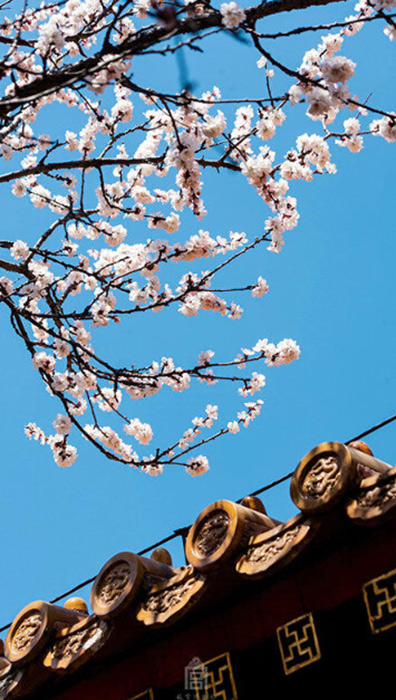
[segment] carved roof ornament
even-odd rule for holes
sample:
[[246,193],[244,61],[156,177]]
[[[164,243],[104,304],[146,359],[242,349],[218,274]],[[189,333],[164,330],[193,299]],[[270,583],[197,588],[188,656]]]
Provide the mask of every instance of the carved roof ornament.
[[0,673],[0,700],[4,700],[13,696],[15,691],[19,691],[19,687],[20,687],[23,676],[23,671],[8,663],[9,666],[1,668]]
[[367,478],[362,481],[359,489],[350,500],[347,506],[347,512],[349,517],[360,524],[375,525],[377,522],[394,516],[396,509],[396,467],[393,467],[388,473]]
[[147,581],[147,576],[150,576],[150,584],[170,578],[174,573],[174,569],[168,565],[152,559],[148,559],[129,552],[123,552],[111,558],[102,568],[96,578],[93,585],[90,598],[92,610],[100,617],[114,617],[132,605],[141,589]]
[[229,559],[234,553],[252,534],[262,532],[272,528],[279,523],[260,511],[230,501],[222,500],[212,504],[202,511],[190,529],[186,544],[186,558],[196,569],[204,571],[215,568]]
[[299,514],[285,523],[278,526],[267,532],[251,537],[246,549],[237,560],[236,569],[239,574],[251,577],[257,576],[261,577],[266,574],[272,574],[289,563],[305,549],[319,530],[320,522],[310,520],[303,515]]
[[4,643],[0,638],[0,700],[10,696],[12,691],[17,687],[22,677],[22,672],[14,667],[12,665],[4,656]]
[[300,462],[292,478],[290,490],[293,501],[302,512],[311,514],[325,512],[335,507],[349,490],[360,481],[362,475],[370,469],[370,473],[387,473],[391,467],[387,464],[378,460],[369,454],[338,442],[327,442],[319,445],[309,452]]
[[84,663],[98,651],[104,644],[109,636],[110,630],[109,624],[104,620],[97,620],[95,617],[91,616],[69,628],[60,630],[56,635],[43,662],[44,666],[57,671],[75,670]]
[[42,601],[35,601],[27,606],[17,615],[10,628],[5,641],[5,655],[8,660],[16,665],[26,662],[38,654],[47,643],[55,623],[59,627],[69,626],[81,620],[85,616],[74,610],[70,610],[63,607],[49,604]]
[[161,626],[166,623],[173,622],[183,616],[198,600],[204,591],[206,580],[206,576],[196,571],[190,566],[182,568],[175,576],[164,582],[153,586],[144,596],[137,614],[137,619],[149,626]]

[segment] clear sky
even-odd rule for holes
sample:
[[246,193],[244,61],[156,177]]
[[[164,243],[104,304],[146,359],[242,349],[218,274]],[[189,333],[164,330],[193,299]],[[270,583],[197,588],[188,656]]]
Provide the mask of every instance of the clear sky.
[[[394,281],[395,277],[395,145],[372,137],[359,155],[333,146],[338,173],[315,178],[312,183],[293,183],[290,194],[299,198],[300,225],[287,235],[283,253],[275,255],[261,247],[227,273],[228,282],[247,283],[262,275],[270,284],[270,292],[260,300],[242,299],[245,315],[237,322],[207,312],[189,320],[175,311],[146,315],[104,336],[103,346],[115,358],[129,356],[129,363],[172,355],[177,363],[194,360],[200,350],[214,348],[218,359],[236,355],[241,346],[250,348],[258,338],[268,337],[273,343],[291,336],[301,345],[300,361],[280,368],[261,368],[267,378],[262,415],[250,428],[211,444],[206,450],[212,469],[202,477],[191,478],[175,465],[156,479],[108,461],[82,440],[76,442],[80,458],[68,469],[57,468],[49,450],[27,440],[22,429],[27,422],[35,421],[48,431],[59,408],[45,390],[20,340],[14,336],[5,311],[1,309],[1,465],[0,514],[2,530],[2,593],[0,597],[0,625],[12,619],[21,607],[35,599],[47,600],[96,573],[109,557],[123,550],[137,551],[192,521],[204,507],[218,498],[237,499],[292,470],[307,451],[324,440],[345,441],[396,412]],[[224,97],[264,95],[263,76],[251,47],[224,36],[207,42],[205,55],[188,54],[189,71],[197,94],[218,84]],[[205,173],[204,199],[209,213],[203,223],[187,218],[180,231],[192,233],[202,226],[215,234],[227,234],[231,230],[244,230],[251,237],[261,233],[269,209],[236,174]],[[343,52],[359,65],[351,85],[362,101],[370,95],[373,104],[389,110],[395,109],[395,47],[383,34],[383,27],[375,22],[346,43]],[[226,420],[239,408],[240,400],[231,392],[219,387],[193,389],[181,395],[165,391],[138,406],[141,419],[152,419],[158,442],[163,444],[186,428],[186,422],[202,412],[207,403],[217,404]],[[3,188],[1,238],[23,237],[28,226],[39,231],[40,213],[23,200],[12,199]],[[137,82],[178,88],[179,78],[175,60],[147,58],[136,61],[135,74]],[[278,138],[269,143],[282,156],[302,131],[320,133],[318,124],[302,118],[303,110],[294,109]],[[273,51],[297,68],[306,49],[317,45],[320,36],[307,34],[290,42],[270,44]],[[387,462],[396,463],[396,427],[395,423],[367,439],[376,455]],[[295,512],[286,484],[264,495],[269,515],[285,520]],[[343,17],[353,12],[353,2],[300,13],[301,25]],[[261,23],[262,29],[289,28],[294,18],[281,16]],[[180,546],[171,546],[176,566],[184,563]],[[46,130],[52,128],[49,115]]]

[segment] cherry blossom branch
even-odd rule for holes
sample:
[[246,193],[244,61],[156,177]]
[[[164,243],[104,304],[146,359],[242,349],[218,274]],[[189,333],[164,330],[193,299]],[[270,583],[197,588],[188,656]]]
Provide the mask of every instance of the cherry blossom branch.
[[[245,368],[286,365],[299,357],[298,343],[288,338],[274,344],[265,339],[222,361],[214,361],[214,350],[201,351],[197,359],[179,368],[171,358],[115,366],[110,353],[97,353],[97,335],[136,313],[175,309],[186,318],[210,311],[236,321],[244,311],[231,294],[262,297],[269,291],[265,278],[240,284],[237,280],[237,260],[264,243],[275,254],[282,250],[285,235],[297,226],[299,215],[292,187],[295,180],[311,181],[316,175],[335,172],[329,146],[344,146],[354,153],[362,149],[364,139],[377,135],[390,142],[396,140],[396,117],[352,97],[348,85],[356,64],[339,53],[344,40],[374,19],[385,19],[388,38],[395,38],[393,20],[377,5],[360,3],[357,14],[340,22],[292,29],[267,36],[255,29],[260,18],[329,2],[274,0],[244,9],[234,2],[222,3],[219,10],[205,3],[151,5],[150,0],[120,4],[90,0],[89,12],[82,19],[68,2],[27,9],[0,30],[8,39],[0,68],[6,88],[0,101],[1,132],[0,155],[12,164],[0,176],[0,182],[16,196],[54,215],[43,232],[38,215],[26,240],[2,241],[0,267],[9,275],[0,277],[0,300],[9,308],[12,326],[25,345],[48,390],[61,404],[63,412],[52,421],[56,433],[48,436],[32,422],[25,428],[28,436],[49,446],[59,467],[72,465],[78,452],[68,439],[77,431],[108,458],[157,475],[166,464],[184,465],[190,475],[203,474],[208,468],[207,456],[190,457],[189,453],[249,424],[260,411],[261,401],[245,402],[245,408],[220,429],[212,429],[218,417],[217,406],[208,405],[177,440],[169,434],[168,445],[141,456],[134,450],[134,440],[145,447],[153,439],[153,428],[130,413],[134,401],[151,397],[166,388],[182,393],[196,382],[234,386],[243,400],[264,388],[265,376],[258,371],[238,373]],[[139,86],[132,78],[129,60],[149,53],[178,54],[184,47],[202,49],[208,36],[226,31],[232,39],[252,40],[265,76],[266,96],[252,100],[242,97],[222,98],[218,87],[198,96],[183,88],[178,94]],[[188,209],[199,221],[205,217],[204,186],[206,169],[236,173],[256,194],[270,213],[250,241],[242,231],[212,233],[195,227],[186,240],[171,242]],[[330,28],[339,30],[305,53],[300,68],[290,68],[260,43],[263,38],[282,38]],[[318,122],[322,133],[300,134],[281,159],[268,146],[297,102],[305,106],[307,119]],[[40,133],[37,116],[55,100],[78,119],[65,119],[70,129],[54,122],[50,135]],[[283,96],[274,96],[271,65],[294,81]],[[329,128],[346,107],[355,115]],[[182,267],[178,282],[174,280],[170,263]],[[369,111],[382,119],[361,124]],[[215,279],[228,270],[230,275],[221,283]],[[107,426],[102,414],[110,414],[112,424]],[[116,432],[120,424],[127,437]],[[202,262],[220,255],[212,264]],[[184,67],[179,80],[186,82]],[[204,429],[208,436],[197,438]]]

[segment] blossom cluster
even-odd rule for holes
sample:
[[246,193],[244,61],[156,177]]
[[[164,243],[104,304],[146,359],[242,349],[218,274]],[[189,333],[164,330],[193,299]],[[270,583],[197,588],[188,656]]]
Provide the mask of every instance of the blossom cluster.
[[[259,368],[286,365],[299,358],[301,348],[289,337],[275,344],[264,338],[232,359],[215,362],[213,349],[201,351],[195,364],[182,367],[170,356],[138,366],[129,357],[125,366],[117,366],[100,352],[99,330],[110,329],[137,313],[174,309],[186,319],[211,310],[225,319],[238,320],[243,312],[239,297],[247,291],[254,299],[266,296],[270,285],[262,275],[241,285],[221,281],[233,262],[264,244],[273,253],[281,253],[287,235],[300,221],[294,181],[310,182],[317,176],[337,173],[331,150],[332,143],[358,154],[367,135],[381,136],[386,142],[396,142],[396,113],[372,109],[351,91],[357,66],[348,56],[339,54],[347,38],[361,31],[369,19],[381,18],[396,5],[396,0],[359,1],[352,16],[305,53],[297,70],[282,67],[292,83],[283,96],[273,96],[271,59],[249,19],[255,14],[232,1],[213,9],[209,2],[185,2],[185,7],[143,0],[117,6],[112,0],[68,0],[26,9],[13,19],[4,17],[0,29],[5,46],[0,79],[5,87],[0,107],[0,153],[7,170],[0,179],[15,197],[30,202],[47,228],[6,243],[0,283],[0,300],[9,307],[13,322],[50,394],[63,405],[53,422],[54,434],[48,436],[33,422],[26,426],[27,436],[51,448],[56,464],[66,467],[74,463],[78,452],[68,439],[77,431],[107,456],[155,476],[168,464],[183,464],[191,476],[205,473],[210,466],[206,455],[189,455],[215,437],[237,433],[259,415],[263,401],[244,401],[263,389],[267,380]],[[195,19],[193,36],[186,40],[184,27],[180,47],[162,49],[165,54],[201,39],[209,28],[235,39],[246,33],[261,53],[257,65],[264,70],[267,97],[254,100],[224,100],[217,85],[197,96],[187,87],[175,95],[135,85],[133,66],[136,55],[150,49],[150,36],[159,45],[185,21]],[[197,381],[211,388],[221,380],[235,385],[245,407],[215,432],[219,406],[207,404],[204,416],[196,416],[178,439],[170,437],[170,445],[139,456],[135,449],[135,441],[144,449],[154,438],[153,426],[137,417],[131,402],[146,399],[167,388],[180,394]],[[261,199],[267,211],[252,237],[243,230],[209,231],[201,222],[205,217],[205,171],[229,171]],[[299,105],[306,111],[309,127],[282,151],[271,143]],[[54,107],[68,117],[55,123],[51,134],[41,133],[41,114]],[[388,21],[384,30],[390,41],[396,38],[393,23]],[[242,377],[234,369],[245,370],[252,362],[257,369]]]

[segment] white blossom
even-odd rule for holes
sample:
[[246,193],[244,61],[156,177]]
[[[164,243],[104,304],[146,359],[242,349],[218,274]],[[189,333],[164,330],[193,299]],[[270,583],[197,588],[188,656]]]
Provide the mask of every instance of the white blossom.
[[16,260],[26,260],[29,254],[30,250],[28,246],[25,242],[21,240],[17,240],[13,245],[10,250],[12,257]]
[[209,464],[208,460],[205,456],[201,455],[194,456],[187,460],[185,469],[188,474],[192,476],[196,476],[204,474],[205,472],[209,470]]
[[58,414],[53,422],[53,426],[58,434],[63,434],[67,435],[70,431],[72,426],[72,422],[70,418],[66,415]]
[[220,11],[222,18],[222,24],[226,27],[230,29],[237,27],[246,19],[246,15],[243,9],[234,1],[228,3],[222,3],[220,7]]

